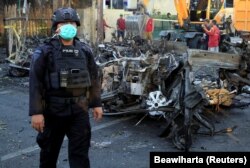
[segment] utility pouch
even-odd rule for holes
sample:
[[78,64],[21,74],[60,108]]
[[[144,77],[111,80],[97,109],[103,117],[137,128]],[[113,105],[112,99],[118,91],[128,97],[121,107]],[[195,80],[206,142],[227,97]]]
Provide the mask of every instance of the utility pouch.
[[68,80],[69,72],[66,70],[61,70],[60,73],[60,87],[65,88],[67,88],[68,84]]
[[90,76],[88,71],[86,70],[76,69],[72,69],[70,70],[61,70],[60,73],[60,86],[64,88],[85,88],[91,86]]

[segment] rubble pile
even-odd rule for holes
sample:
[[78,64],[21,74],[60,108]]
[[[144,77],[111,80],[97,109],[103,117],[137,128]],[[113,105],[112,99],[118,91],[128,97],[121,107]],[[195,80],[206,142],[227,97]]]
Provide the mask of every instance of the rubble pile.
[[[102,100],[104,111],[104,115],[110,115],[133,114],[139,113],[143,115],[142,119],[136,124],[138,124],[147,116],[161,118],[166,121],[165,128],[161,135],[164,137],[170,137],[177,148],[187,150],[191,147],[193,133],[198,131],[200,127],[204,126],[208,131],[208,135],[214,135],[216,132],[213,124],[204,116],[205,108],[213,106],[215,111],[219,111],[225,106],[233,106],[237,107],[249,105],[250,103],[247,99],[250,92],[250,73],[249,44],[243,43],[233,47],[237,48],[237,54],[212,53],[207,51],[188,49],[186,45],[181,42],[173,42],[164,40],[154,41],[152,45],[141,39],[136,38],[124,43],[106,43],[98,45],[95,49],[95,61],[99,67],[100,79],[102,86]],[[0,75],[0,82],[1,86],[20,84],[23,86],[28,86],[28,80],[27,73],[29,69],[30,59],[34,48],[40,44],[44,39],[35,38],[26,40],[27,44],[19,60],[14,59],[10,61],[10,64],[1,64]],[[23,78],[14,78],[10,76],[26,76]],[[5,66],[8,65],[8,70]]]
[[[209,135],[215,135],[215,130],[214,126],[203,114],[206,110],[203,108],[213,107],[214,111],[219,111],[224,107],[232,106],[238,99],[238,105],[245,106],[248,102],[239,101],[239,96],[245,96],[242,92],[249,92],[249,63],[249,46],[242,43],[236,46],[238,53],[231,54],[223,53],[213,53],[206,51],[190,49],[180,43],[162,40],[160,41],[155,41],[151,46],[144,42],[136,44],[136,41],[132,41],[130,46],[118,49],[120,46],[108,46],[102,45],[101,51],[97,55],[96,60],[100,69],[100,79],[102,83],[102,101],[105,115],[113,115],[141,113],[151,117],[164,118],[167,122],[165,131],[161,134],[164,136],[172,136],[172,141],[177,148],[188,150],[192,143],[192,132],[196,132],[191,125],[196,124],[205,126],[209,131]],[[182,118],[180,122],[179,117]]]
[[12,76],[16,77],[20,77],[27,76],[29,69],[31,59],[34,49],[44,42],[45,38],[43,37],[33,36],[35,37],[30,37],[25,39],[25,43],[22,46],[19,52],[17,49],[17,51],[13,53],[9,53],[7,58],[6,59],[6,60],[9,64],[10,69],[9,70],[9,74]]

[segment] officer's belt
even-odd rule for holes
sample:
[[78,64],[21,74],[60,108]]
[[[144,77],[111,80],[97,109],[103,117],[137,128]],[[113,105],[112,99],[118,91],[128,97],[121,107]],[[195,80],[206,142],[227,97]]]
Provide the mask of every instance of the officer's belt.
[[77,103],[81,100],[85,100],[86,98],[86,96],[70,97],[64,98],[66,97],[59,97],[51,96],[46,99],[48,101],[46,102],[52,103],[67,104],[73,104]]

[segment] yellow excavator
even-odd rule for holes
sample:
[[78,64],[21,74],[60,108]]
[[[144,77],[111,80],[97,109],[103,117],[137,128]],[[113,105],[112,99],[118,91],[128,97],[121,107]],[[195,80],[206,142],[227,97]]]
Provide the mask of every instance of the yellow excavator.
[[[226,0],[174,0],[175,5],[178,17],[178,21],[180,26],[183,27],[185,26],[185,22],[191,24],[201,24],[204,19],[214,19],[218,22],[216,23],[221,23],[222,21],[223,16],[227,13],[229,8],[225,8],[225,6]],[[151,0],[139,0],[139,2],[143,4],[146,8],[149,5]]]
[[225,8],[225,0],[174,0],[175,5],[178,17],[178,21],[180,26],[183,27],[188,26],[184,24],[201,24],[206,19],[215,19],[219,25],[220,24],[222,23],[222,19],[227,11],[227,8]]
[[[207,47],[206,41],[204,41],[204,34],[203,30],[201,26],[205,19],[215,19],[220,27],[222,28],[225,15],[227,15],[233,8],[229,8],[225,6],[227,0],[173,0],[176,9],[177,15],[177,21],[174,25],[175,29],[168,30],[164,30],[159,33],[160,37],[164,39],[170,40],[185,41],[190,49],[191,48],[206,49]],[[149,6],[151,0],[140,0],[144,5],[145,7]]]
[[250,7],[250,0],[234,0],[233,17],[233,25],[236,30],[242,35],[241,37],[248,41],[250,41]]
[[[249,9],[250,4],[250,0],[174,0],[176,9],[178,16],[178,22],[181,27],[186,27],[185,23],[192,24],[201,24],[204,19],[212,19],[216,20],[218,24],[223,24],[224,18],[230,15],[232,15],[233,26],[238,30],[242,31],[246,31],[250,32],[250,7]],[[232,5],[229,8],[226,4],[228,3]]]
[[[243,31],[250,32],[250,0],[174,0],[175,8],[176,8],[177,16],[178,21],[175,27],[182,28],[177,31],[173,30],[165,30],[160,32],[160,36],[163,38],[173,39],[177,37],[181,41],[186,41],[188,46],[191,48],[206,49],[207,47],[203,37],[204,34],[201,25],[205,19],[213,19],[217,21],[218,26],[221,30],[221,41],[225,40],[230,41],[229,35],[225,33],[225,27],[224,23],[227,17],[231,15],[232,17],[232,26],[235,30],[239,31]],[[150,4],[151,0],[140,0],[146,8]]]
[[[190,48],[206,49],[207,47],[207,42],[203,39],[204,33],[202,29],[201,26],[205,19],[212,19],[216,20],[218,25],[220,29],[223,29],[223,24],[225,16],[232,11],[232,8],[226,8],[225,4],[227,0],[174,0],[175,5],[177,13],[178,23],[178,27],[183,29],[183,36],[189,47]],[[222,34],[221,39],[229,38],[227,34]]]
[[250,30],[250,0],[174,0],[178,18],[178,22],[179,26],[185,30],[184,37],[186,38],[187,44],[190,48],[204,48],[202,44],[200,39],[201,39],[203,35],[202,30],[200,25],[202,24],[205,19],[212,19],[216,20],[219,27],[222,31],[221,40],[222,42],[225,38],[229,42],[229,35],[224,33],[224,23],[227,17],[231,15],[232,19],[232,27],[238,32],[240,31],[247,32],[249,36]]

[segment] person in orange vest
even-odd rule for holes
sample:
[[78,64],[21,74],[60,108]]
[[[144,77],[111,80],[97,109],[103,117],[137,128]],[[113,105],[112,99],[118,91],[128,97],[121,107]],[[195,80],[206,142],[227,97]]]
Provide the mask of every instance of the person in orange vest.
[[151,44],[153,40],[153,36],[152,34],[154,30],[154,22],[152,18],[150,17],[149,13],[146,13],[146,23],[144,33],[145,31],[145,39],[150,42],[148,43]]

